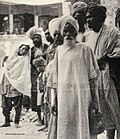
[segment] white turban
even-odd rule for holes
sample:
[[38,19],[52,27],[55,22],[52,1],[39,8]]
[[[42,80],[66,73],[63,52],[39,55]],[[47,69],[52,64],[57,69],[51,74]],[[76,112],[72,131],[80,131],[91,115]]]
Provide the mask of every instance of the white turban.
[[79,29],[79,26],[77,20],[76,20],[71,16],[64,16],[61,18],[60,25],[60,29],[61,35],[63,35],[63,31],[66,24],[69,23],[74,27],[77,33],[78,33]]
[[33,36],[36,34],[43,36],[45,36],[44,33],[43,29],[42,28],[38,28],[34,26],[32,27],[27,31],[26,35],[31,39],[33,39]]
[[54,34],[56,30],[59,30],[60,19],[62,18],[56,18],[52,19],[49,23],[49,30],[50,34],[54,39]]

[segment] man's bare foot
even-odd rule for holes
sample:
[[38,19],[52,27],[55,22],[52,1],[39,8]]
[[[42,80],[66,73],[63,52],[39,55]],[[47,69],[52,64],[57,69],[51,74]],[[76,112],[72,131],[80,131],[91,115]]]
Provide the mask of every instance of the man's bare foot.
[[43,131],[46,127],[44,124],[38,131]]
[[35,125],[38,126],[42,126],[44,125],[40,122],[39,122]]
[[22,127],[18,125],[20,124],[15,124],[16,129],[17,128],[21,128]]
[[46,127],[46,128],[41,131],[45,132],[48,132],[48,127]]

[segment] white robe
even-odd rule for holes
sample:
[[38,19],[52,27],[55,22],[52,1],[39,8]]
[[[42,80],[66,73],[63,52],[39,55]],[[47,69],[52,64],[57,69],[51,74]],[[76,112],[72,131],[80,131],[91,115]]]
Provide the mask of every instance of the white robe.
[[67,50],[64,50],[64,45],[59,47],[58,48],[55,57],[54,62],[55,60],[53,80],[54,87],[57,87],[58,91],[57,93],[58,99],[58,112],[57,131],[57,139],[90,139],[89,126],[88,111],[91,100],[92,100],[90,91],[89,80],[92,79],[96,78],[98,75],[98,66],[96,61],[90,48],[82,44],[76,44],[76,46]]

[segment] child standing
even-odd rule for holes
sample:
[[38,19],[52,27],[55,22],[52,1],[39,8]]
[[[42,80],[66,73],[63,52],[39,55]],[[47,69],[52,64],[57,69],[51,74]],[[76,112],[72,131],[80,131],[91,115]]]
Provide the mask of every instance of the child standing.
[[37,106],[38,118],[38,122],[37,126],[42,126],[44,124],[43,119],[45,118],[42,118],[42,112],[44,112],[44,98],[45,88],[44,75],[46,60],[45,62],[44,58],[40,57],[38,58],[37,58],[33,60],[33,64],[36,68],[39,73],[37,80]]
[[[18,77],[20,80],[20,76],[22,75],[20,70],[16,69],[17,70],[15,74],[11,72],[13,72],[13,68],[17,67],[17,65],[20,69],[19,64],[19,62],[25,62],[23,56],[25,56],[27,55],[29,50],[29,46],[24,44],[22,45],[21,45],[15,53],[16,54],[12,56],[10,60],[9,57],[5,57],[5,60],[4,58],[2,66],[5,67],[6,72],[4,73],[1,81],[2,85],[1,92],[2,98],[2,102],[3,114],[5,118],[5,123],[0,127],[6,127],[10,126],[10,112],[14,106],[15,112],[15,127],[17,128],[21,127],[19,125],[19,121],[21,113],[22,105],[22,101],[23,95],[17,87],[14,87],[15,83],[13,86],[13,80],[15,80],[17,82]],[[20,85],[16,83],[17,84],[16,86]],[[21,63],[21,65],[23,64],[25,63]],[[20,61],[21,60],[23,61]],[[24,83],[23,84],[24,86]]]

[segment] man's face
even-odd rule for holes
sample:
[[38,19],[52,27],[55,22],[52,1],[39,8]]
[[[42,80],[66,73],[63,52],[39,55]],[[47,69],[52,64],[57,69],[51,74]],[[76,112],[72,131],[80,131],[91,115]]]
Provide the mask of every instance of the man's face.
[[40,47],[42,43],[42,40],[41,35],[35,34],[33,37],[33,42],[35,46],[36,47]]
[[102,24],[99,18],[97,18],[93,16],[88,12],[86,18],[87,16],[87,23],[89,28],[96,32],[99,32],[100,28],[101,28]]
[[79,25],[84,26],[84,25],[86,22],[86,17],[85,13],[81,12],[78,12],[74,14],[73,17],[78,21]]
[[55,30],[54,35],[54,43],[57,45],[61,45],[63,42],[63,38],[60,32],[61,31]]
[[21,55],[26,55],[27,54],[29,50],[29,46],[27,45],[21,45],[21,47],[19,47],[19,51],[18,54]]
[[65,40],[72,40],[76,38],[77,34],[77,33],[75,29],[71,24],[67,23],[64,28],[63,32],[63,36]]
[[53,40],[49,32],[45,32],[45,36],[47,41],[50,42]]

